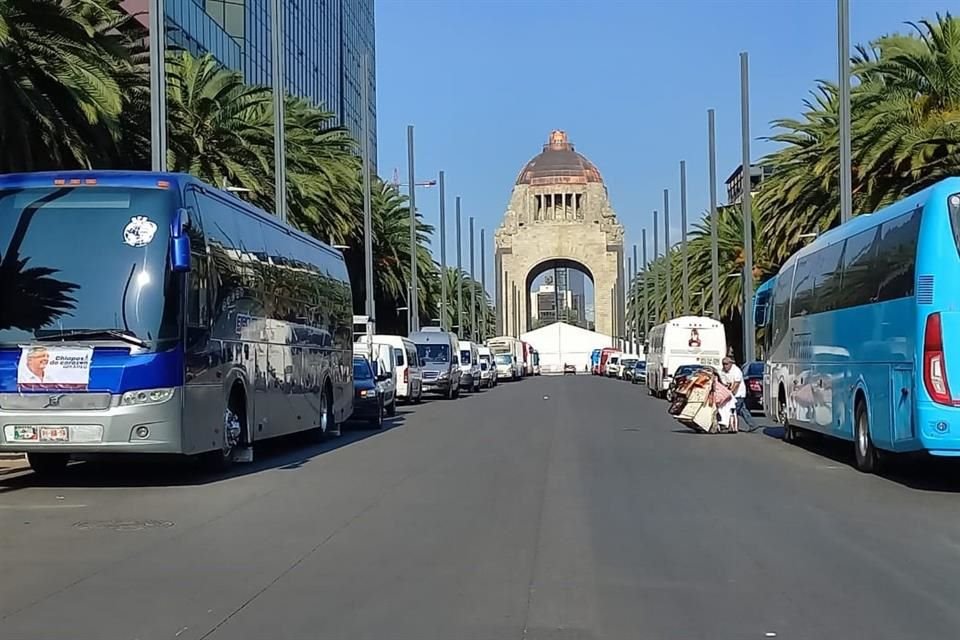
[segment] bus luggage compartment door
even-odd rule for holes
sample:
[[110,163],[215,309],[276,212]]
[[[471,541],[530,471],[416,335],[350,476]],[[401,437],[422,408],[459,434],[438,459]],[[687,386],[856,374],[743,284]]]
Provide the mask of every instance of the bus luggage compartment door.
[[913,385],[913,372],[911,367],[895,367],[892,369],[890,394],[891,399],[892,417],[891,415],[893,439],[896,442],[913,439],[915,435],[913,421],[914,390]]

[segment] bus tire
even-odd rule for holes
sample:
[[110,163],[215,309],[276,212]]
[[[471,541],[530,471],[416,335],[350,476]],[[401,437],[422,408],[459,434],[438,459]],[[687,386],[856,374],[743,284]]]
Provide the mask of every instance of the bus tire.
[[320,408],[317,428],[313,430],[314,440],[321,441],[329,435],[335,430],[335,422],[329,383],[325,384],[322,389],[320,397]]
[[220,472],[229,470],[233,465],[234,454],[237,449],[247,446],[246,401],[244,392],[240,384],[235,384],[230,394],[220,430],[222,441],[220,447],[204,454],[204,465],[209,471]]
[[64,472],[70,460],[70,454],[58,452],[28,452],[27,459],[31,468],[36,474],[44,476],[56,476]]
[[785,395],[781,387],[778,397],[778,419],[783,428],[783,441],[789,444],[793,444],[797,442],[798,438],[798,429],[794,426],[790,424],[787,416]]
[[873,444],[869,431],[869,419],[864,400],[858,396],[855,407],[854,441],[856,465],[861,472],[868,473],[878,473],[880,466],[880,454]]

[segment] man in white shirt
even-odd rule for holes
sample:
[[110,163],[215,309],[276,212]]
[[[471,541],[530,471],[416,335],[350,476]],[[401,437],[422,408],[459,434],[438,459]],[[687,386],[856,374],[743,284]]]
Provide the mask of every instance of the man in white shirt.
[[26,353],[22,355],[19,365],[18,378],[18,383],[28,385],[37,385],[49,382],[46,378],[46,369],[49,362],[49,353],[44,347],[31,347]]
[[745,384],[742,371],[734,362],[731,357],[724,357],[722,365],[722,370],[720,374],[720,382],[730,389],[733,396],[733,401],[730,410],[728,427],[730,431],[738,431],[737,417],[740,413],[740,407],[746,396]]

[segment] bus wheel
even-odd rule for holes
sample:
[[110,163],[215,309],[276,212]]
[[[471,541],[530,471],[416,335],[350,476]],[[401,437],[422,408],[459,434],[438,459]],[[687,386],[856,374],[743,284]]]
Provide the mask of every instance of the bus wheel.
[[787,415],[785,399],[781,393],[778,399],[778,409],[777,416],[779,421],[783,428],[783,441],[790,444],[796,443],[798,439],[798,432],[797,428],[790,424]]
[[859,470],[865,473],[875,473],[879,472],[880,460],[879,451],[874,447],[869,431],[869,419],[863,401],[857,401],[855,412],[855,434],[854,432],[856,465]]
[[335,431],[334,426],[334,419],[330,397],[328,390],[325,387],[321,392],[320,400],[319,421],[317,428],[313,431],[315,440],[320,441]]
[[220,448],[207,452],[204,456],[205,466],[212,471],[225,471],[233,465],[234,459],[234,453],[243,445],[245,422],[243,416],[243,409],[239,408],[243,400],[243,395],[235,393],[231,395],[228,407],[225,411],[221,428],[222,432],[222,440]]
[[46,452],[29,452],[27,456],[28,463],[34,472],[40,475],[53,476],[60,474],[64,472],[70,459],[70,455],[66,453]]

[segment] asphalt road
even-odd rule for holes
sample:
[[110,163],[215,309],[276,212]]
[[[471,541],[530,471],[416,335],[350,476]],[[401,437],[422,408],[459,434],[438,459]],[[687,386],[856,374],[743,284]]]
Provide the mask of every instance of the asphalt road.
[[259,447],[256,461],[229,477],[211,477],[189,467],[148,464],[75,466],[66,480],[47,485],[31,474],[0,478],[0,635],[5,639],[444,639],[705,639],[796,638],[892,639],[956,637],[960,622],[960,466],[913,465],[889,477],[864,476],[852,469],[846,447],[817,443],[808,449],[783,444],[774,431],[708,436],[688,433],[665,415],[665,406],[630,384],[582,376],[530,379],[456,401],[435,401],[404,411],[384,432],[356,431],[322,446],[287,441]]

